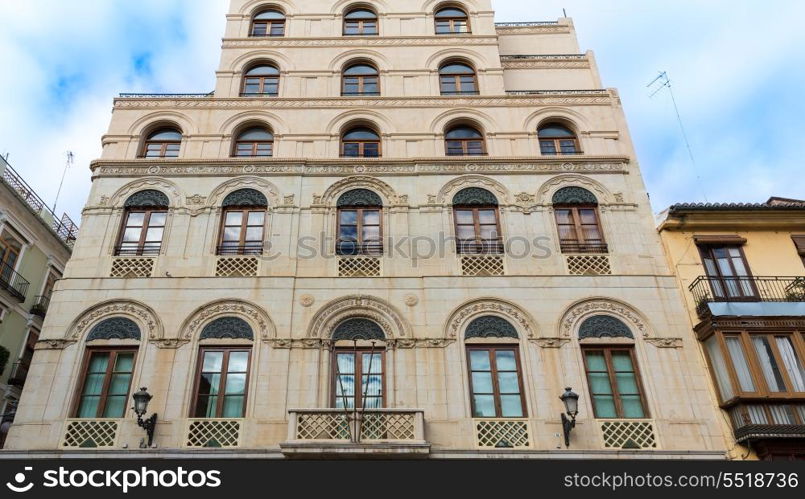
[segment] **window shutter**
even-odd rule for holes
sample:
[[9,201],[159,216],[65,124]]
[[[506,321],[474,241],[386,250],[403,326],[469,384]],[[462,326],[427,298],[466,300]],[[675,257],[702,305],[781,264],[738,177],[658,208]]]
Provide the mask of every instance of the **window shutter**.
[[792,239],[795,245],[800,256],[805,257],[805,235],[792,235]]

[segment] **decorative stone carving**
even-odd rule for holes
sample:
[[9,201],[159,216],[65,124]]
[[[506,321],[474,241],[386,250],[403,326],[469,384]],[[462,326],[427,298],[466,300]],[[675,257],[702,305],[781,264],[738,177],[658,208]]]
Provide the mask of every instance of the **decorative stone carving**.
[[371,320],[378,324],[388,339],[399,338],[411,336],[408,324],[403,317],[393,306],[378,298],[360,295],[354,295],[334,300],[322,307],[314,316],[308,331],[308,338],[331,338],[334,330],[342,321],[357,317]]
[[624,203],[624,194],[620,192],[616,193],[614,193],[614,198],[616,203]]
[[449,318],[446,327],[446,338],[458,338],[464,324],[475,316],[482,315],[496,314],[502,316],[512,324],[516,324],[523,333],[525,338],[531,338],[536,337],[537,331],[535,323],[529,314],[514,304],[501,300],[493,298],[482,298],[463,305],[454,311]]
[[453,196],[452,204],[456,206],[467,206],[480,205],[497,206],[498,204],[497,198],[490,191],[480,188],[474,187],[470,187],[461,190]]
[[281,206],[288,207],[293,207],[294,205],[295,194],[291,194],[283,197],[283,205]]
[[359,206],[364,207],[368,206],[375,207],[380,207],[383,205],[382,200],[376,193],[367,189],[354,189],[346,192],[339,197],[336,204],[337,207],[354,206]]
[[547,337],[549,338],[538,338],[530,340],[542,348],[560,348],[569,343],[571,339],[565,338]]
[[145,207],[162,207],[167,208],[170,203],[168,197],[163,193],[159,191],[151,189],[140,191],[128,197],[124,204],[125,208],[136,207],[140,208]]
[[336,327],[331,337],[333,341],[344,340],[385,340],[385,334],[379,325],[371,320],[363,318],[353,318],[342,322]]
[[629,306],[614,300],[604,299],[598,299],[586,300],[573,305],[564,315],[560,323],[560,337],[571,337],[575,326],[585,318],[590,315],[601,313],[608,313],[621,319],[629,326],[630,330],[639,332],[641,336],[646,337],[648,336],[649,329],[645,321],[639,313]]
[[[442,187],[437,196],[437,203],[442,205],[455,203],[454,197],[462,190],[468,188],[473,187],[488,191],[495,198],[494,205],[500,204],[505,205],[509,203],[508,193],[505,187],[497,181],[489,177],[481,175],[462,175],[451,180]],[[477,172],[479,169],[484,169],[487,165],[476,165],[480,168],[471,168],[472,165],[463,165],[463,167],[456,169],[457,165],[434,165],[430,167],[427,165],[419,165],[418,170],[446,171],[452,173],[460,173],[465,166],[467,171]]]
[[[224,200],[230,195],[241,189],[248,189],[256,191],[266,200],[265,204],[255,206],[278,206],[282,203],[278,188],[268,180],[256,175],[243,176],[242,169],[231,166],[198,166],[194,162],[193,166],[184,167],[190,176],[197,176],[211,174],[218,168],[222,176],[235,176],[230,180],[224,182],[216,187],[207,198],[207,204],[211,206],[224,206]],[[264,173],[265,167],[254,166],[254,173]],[[287,166],[278,169],[296,169]],[[264,201],[258,197],[255,201],[259,203]]]
[[[583,189],[592,194],[595,199],[595,203],[602,207],[612,203],[614,199],[611,193],[599,182],[589,177],[575,173],[566,173],[554,177],[544,183],[540,188],[537,194],[537,203],[545,205],[551,205],[555,203],[553,196],[568,187],[574,187]],[[567,172],[578,171],[576,163],[567,163]],[[559,199],[565,198],[572,201],[575,196],[569,196],[575,192],[569,190],[567,194],[561,194]],[[589,171],[584,173],[593,173]]]
[[86,331],[89,326],[106,317],[119,316],[126,316],[143,326],[149,339],[163,338],[164,334],[162,325],[153,310],[141,303],[130,301],[113,301],[100,304],[81,315],[68,330],[68,334],[67,339],[75,341]]
[[584,320],[579,327],[578,339],[593,338],[615,338],[622,337],[634,339],[632,332],[622,321],[614,317],[607,315],[594,315]]
[[[320,202],[316,202],[314,195],[314,204],[322,204],[328,206],[335,206],[341,195],[353,190],[366,190],[375,196],[380,199],[380,203],[374,206],[384,206],[383,198],[395,205],[398,200],[398,196],[391,186],[379,179],[375,177],[367,175],[353,175],[336,182],[329,187],[321,197]],[[337,206],[344,206],[342,203]]]
[[571,186],[562,188],[555,192],[552,199],[552,204],[563,204],[561,205],[572,204],[597,205],[599,200],[589,191],[580,187]]
[[73,340],[63,339],[41,339],[36,342],[35,346],[35,350],[62,350],[75,343],[77,343]]
[[205,305],[198,309],[184,324],[182,328],[182,338],[189,340],[197,335],[202,324],[206,324],[211,319],[217,316],[239,316],[248,320],[252,325],[256,326],[256,330],[262,340],[276,336],[276,329],[273,323],[268,316],[260,307],[244,301],[238,300],[222,300]]
[[301,296],[299,301],[300,303],[303,307],[308,307],[312,306],[315,302],[314,296],[307,294]]
[[683,344],[683,339],[676,337],[665,337],[663,338],[646,338],[646,342],[651,344],[658,348],[682,348]]
[[412,307],[416,306],[419,302],[419,300],[417,296],[410,294],[406,296],[404,301],[407,306]]
[[206,197],[198,194],[194,194],[196,195],[186,197],[186,204],[190,206],[200,206],[204,205],[206,201]]
[[98,323],[92,328],[87,336],[86,341],[118,339],[126,339],[141,340],[141,335],[139,326],[133,320],[123,317],[113,317],[102,321]]
[[515,201],[518,207],[526,214],[530,213],[536,209],[536,196],[525,192],[521,192],[515,196]]
[[238,317],[221,317],[208,323],[202,330],[199,338],[200,340],[209,339],[242,339],[253,340],[254,336],[251,326],[245,321]]
[[261,207],[268,207],[268,201],[265,195],[254,189],[240,189],[231,193],[225,197],[222,203],[222,207],[238,206]]
[[482,316],[471,321],[467,327],[465,333],[465,339],[476,338],[510,338],[519,339],[517,331],[508,321],[496,316]]
[[[147,191],[151,190],[156,191],[170,201],[161,207],[177,207],[181,205],[183,199],[177,186],[172,182],[162,177],[150,177],[148,176],[128,183],[119,189],[111,196],[107,200],[106,206],[116,208],[133,205],[126,204],[129,199],[141,191]],[[136,175],[126,175],[142,177],[149,174],[146,166],[141,164]],[[164,199],[159,202],[165,202]]]
[[181,338],[161,338],[159,339],[151,340],[150,343],[155,344],[157,348],[164,349],[175,349],[180,347],[188,342],[188,340]]

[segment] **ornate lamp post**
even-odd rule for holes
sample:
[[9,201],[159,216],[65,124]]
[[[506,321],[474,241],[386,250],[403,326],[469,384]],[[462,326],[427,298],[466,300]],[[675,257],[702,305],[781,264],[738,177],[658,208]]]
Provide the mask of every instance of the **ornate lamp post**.
[[139,426],[146,430],[148,441],[146,446],[141,440],[140,448],[150,448],[153,443],[153,437],[157,420],[157,413],[152,414],[149,418],[143,419],[148,407],[149,402],[152,398],[152,395],[148,393],[146,387],[142,387],[138,392],[132,395],[134,401],[134,405],[133,409],[137,416],[137,421]]
[[566,447],[569,447],[569,439],[570,433],[575,426],[575,419],[578,412],[578,403],[579,395],[572,391],[572,388],[566,387],[564,392],[560,397],[565,406],[566,412],[561,414],[564,437]]

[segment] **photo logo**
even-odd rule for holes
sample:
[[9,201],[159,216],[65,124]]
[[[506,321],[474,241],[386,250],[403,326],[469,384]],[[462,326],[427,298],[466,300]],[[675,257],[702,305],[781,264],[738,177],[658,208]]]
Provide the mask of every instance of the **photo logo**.
[[[30,491],[34,486],[33,482],[26,485],[22,485],[27,479],[25,473],[20,472],[15,475],[14,480],[16,483],[16,485],[10,482],[7,482],[6,485],[11,491],[18,493],[22,493]],[[31,467],[25,467],[24,470],[27,471],[31,471],[34,469]]]

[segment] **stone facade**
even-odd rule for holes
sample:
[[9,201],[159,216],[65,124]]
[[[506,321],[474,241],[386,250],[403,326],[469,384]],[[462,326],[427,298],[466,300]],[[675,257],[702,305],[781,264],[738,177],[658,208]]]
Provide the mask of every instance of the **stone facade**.
[[[93,163],[93,187],[84,212],[82,234],[48,316],[20,410],[7,444],[13,449],[126,456],[135,451],[196,456],[232,452],[244,455],[405,454],[445,457],[516,456],[724,458],[726,442],[677,284],[665,261],[617,91],[602,88],[592,52],[580,54],[572,22],[495,24],[489,0],[449,3],[466,11],[471,33],[434,35],[434,13],[445,5],[435,1],[361,2],[377,13],[378,36],[342,36],[343,17],[353,6],[350,2],[232,0],[214,94],[199,96],[127,96],[117,99],[101,158]],[[130,410],[120,419],[75,418],[87,352],[99,347],[128,347],[136,351],[130,393],[143,386],[154,396],[149,409],[159,414],[154,449],[136,450],[143,433]],[[633,351],[645,408],[643,418],[595,418],[581,348],[614,346]],[[237,345],[251,354],[243,418],[194,418],[200,349]],[[493,345],[517,352],[523,417],[473,418],[467,348]],[[363,414],[334,408],[334,348],[384,351],[384,410]],[[355,188],[370,191],[381,199],[383,254],[337,255],[335,250],[339,198]],[[494,199],[506,252],[457,253],[453,197],[465,188],[481,188]],[[595,198],[606,250],[564,252],[557,235],[553,195],[564,187],[581,187]],[[267,202],[262,252],[221,256],[222,203],[241,188],[260,192]],[[151,254],[118,254],[127,198],[143,190],[160,191],[169,202],[162,241]],[[355,60],[372,64],[378,71],[380,96],[341,96],[341,70]],[[341,136],[353,126],[369,126],[379,135],[381,157],[341,157]],[[257,62],[271,63],[280,73],[277,96],[241,96],[243,75]],[[273,133],[273,157],[231,157],[241,130],[258,123]],[[441,96],[440,67],[455,60],[475,68],[478,92]],[[457,124],[471,126],[482,133],[486,155],[445,155],[445,133]],[[542,155],[537,130],[546,123],[560,123],[577,136],[576,154]],[[182,132],[178,158],[142,158],[148,136],[165,125]],[[633,337],[579,337],[579,325],[596,314],[618,319]],[[568,385],[582,396],[569,450],[563,446],[560,396]],[[98,322],[123,317],[139,325],[140,338],[86,339]],[[284,12],[284,36],[249,37],[252,18],[268,7]],[[253,340],[245,333],[201,335],[209,323],[236,316],[251,327]],[[488,315],[507,321],[512,329],[474,322],[478,332],[464,338],[469,324]],[[339,332],[346,320],[364,336]]]

